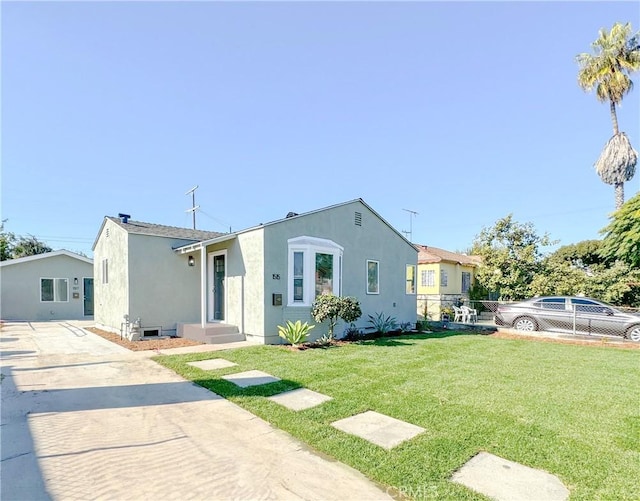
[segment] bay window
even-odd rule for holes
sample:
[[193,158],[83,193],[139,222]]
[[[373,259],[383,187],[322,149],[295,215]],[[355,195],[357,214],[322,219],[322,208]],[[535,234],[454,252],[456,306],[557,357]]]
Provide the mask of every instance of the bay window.
[[317,296],[326,293],[341,295],[341,275],[343,247],[330,240],[306,236],[288,239],[288,306],[303,306],[310,307]]

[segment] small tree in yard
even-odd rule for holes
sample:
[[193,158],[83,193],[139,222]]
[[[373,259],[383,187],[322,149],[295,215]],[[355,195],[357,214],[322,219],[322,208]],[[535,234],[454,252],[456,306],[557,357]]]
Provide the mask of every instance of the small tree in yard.
[[330,294],[323,294],[318,296],[312,306],[311,315],[316,322],[321,323],[328,319],[329,323],[329,329],[327,337],[329,341],[334,340],[334,329],[339,319],[349,323],[353,322],[362,316],[362,312],[358,300],[352,297],[341,297]]

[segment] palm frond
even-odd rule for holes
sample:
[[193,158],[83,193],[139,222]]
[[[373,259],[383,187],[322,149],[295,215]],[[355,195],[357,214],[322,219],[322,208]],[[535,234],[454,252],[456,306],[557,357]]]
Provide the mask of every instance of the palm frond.
[[620,132],[610,138],[603,149],[598,159],[594,165],[595,169],[602,181],[608,184],[612,184],[623,183],[630,180],[634,175],[638,157],[638,153],[632,146],[627,136],[624,132]]

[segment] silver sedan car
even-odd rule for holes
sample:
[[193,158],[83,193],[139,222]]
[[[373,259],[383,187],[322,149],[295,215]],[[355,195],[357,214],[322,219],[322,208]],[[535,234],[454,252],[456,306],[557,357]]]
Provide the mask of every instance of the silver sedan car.
[[515,303],[501,304],[497,307],[494,318],[496,325],[511,327],[521,331],[534,331],[541,330],[596,335],[622,336],[635,342],[640,342],[640,313],[629,313],[623,312],[608,304],[594,299],[582,297],[556,296],[554,297],[539,297]]

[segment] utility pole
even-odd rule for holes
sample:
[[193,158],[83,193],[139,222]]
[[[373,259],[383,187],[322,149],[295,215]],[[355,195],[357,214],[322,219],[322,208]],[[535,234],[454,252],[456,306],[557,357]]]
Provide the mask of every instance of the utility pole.
[[412,223],[413,217],[417,216],[418,212],[412,210],[406,209],[401,209],[409,213],[410,223],[410,227],[409,231],[403,230],[403,233],[406,235],[409,242],[412,242]]
[[192,212],[193,216],[193,228],[195,231],[196,227],[196,210],[200,207],[195,205],[195,190],[199,188],[198,184],[196,186],[184,194],[187,195],[191,194],[192,196],[192,208],[185,211],[186,212]]

